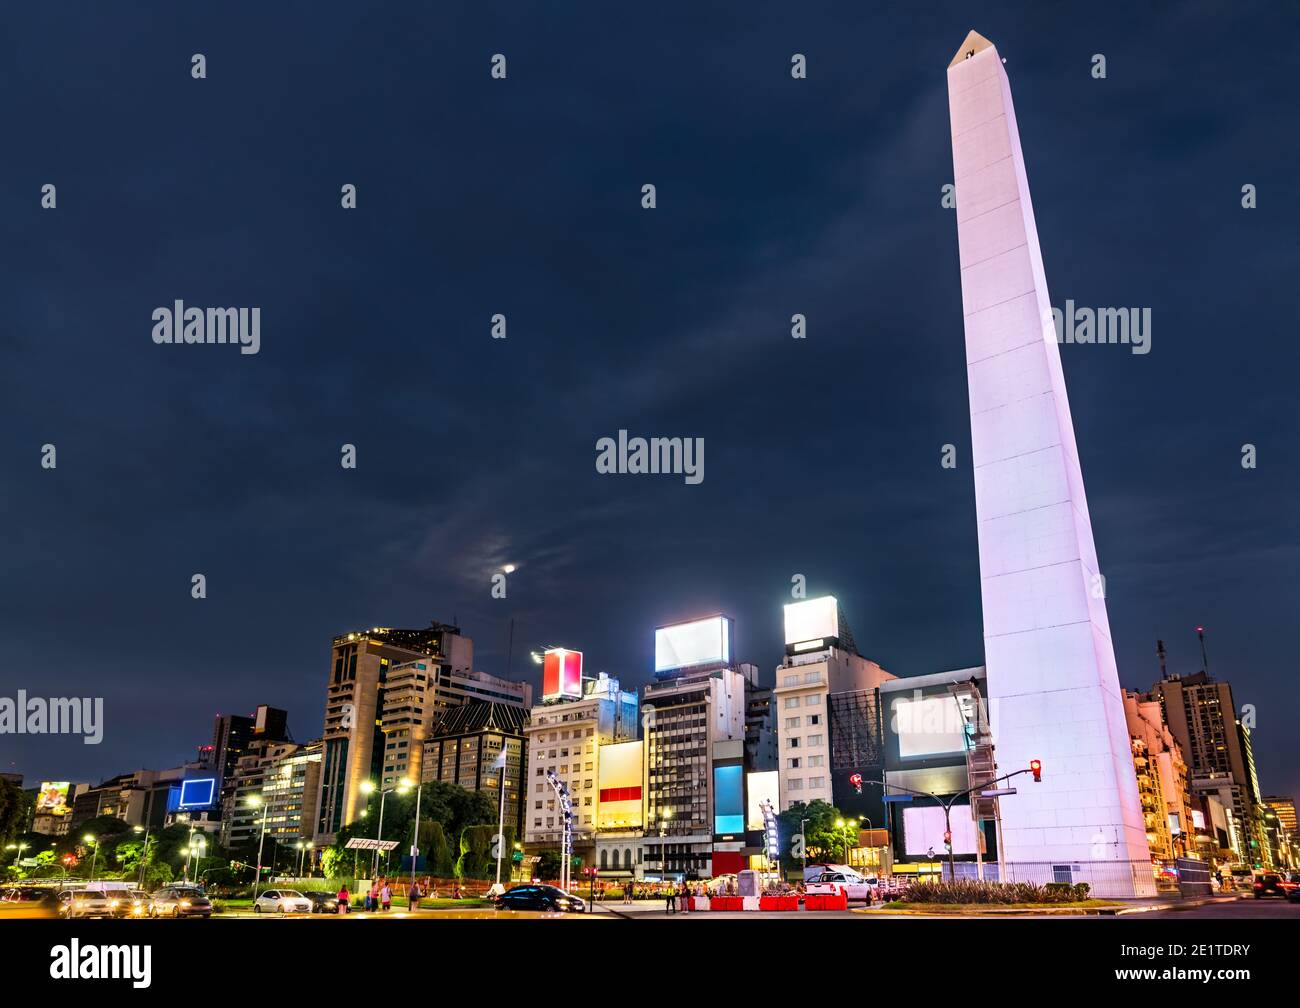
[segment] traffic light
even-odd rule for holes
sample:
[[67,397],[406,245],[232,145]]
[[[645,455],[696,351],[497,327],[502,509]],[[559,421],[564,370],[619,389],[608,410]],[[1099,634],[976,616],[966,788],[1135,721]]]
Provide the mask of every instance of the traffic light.
[[1037,759],[1030,760],[1029,768],[1033,776],[1034,782],[1041,782],[1041,778],[1042,766],[1041,761]]

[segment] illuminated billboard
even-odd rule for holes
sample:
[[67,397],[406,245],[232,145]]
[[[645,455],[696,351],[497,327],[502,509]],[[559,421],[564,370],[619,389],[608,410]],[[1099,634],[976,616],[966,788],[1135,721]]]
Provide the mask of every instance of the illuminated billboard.
[[215,779],[211,778],[189,779],[181,781],[179,798],[176,808],[181,809],[197,809],[210,807],[214,804],[215,796]]
[[601,829],[629,829],[640,828],[642,824],[642,740],[600,745],[598,775],[598,823]]
[[921,696],[918,692],[911,697],[899,697],[892,700],[890,705],[891,727],[898,738],[900,759],[966,752],[967,746],[967,723],[956,698],[950,695]]
[[[907,854],[913,856],[926,856],[932,848],[936,857],[948,854],[944,843],[945,817],[943,809],[937,806],[905,807],[903,813],[904,845]],[[967,807],[962,807],[951,814],[951,821],[954,855],[976,854],[976,827]]]
[[714,834],[734,834],[743,832],[745,825],[744,782],[744,768],[740,765],[716,766],[714,770]]
[[582,693],[581,679],[582,667],[582,652],[569,650],[562,648],[552,648],[543,653],[543,683],[542,700],[548,700],[562,698],[579,698]]
[[774,809],[780,809],[779,786],[779,771],[763,771],[747,773],[746,830],[763,830],[765,826],[761,805],[764,799],[770,800]]
[[837,600],[832,595],[784,605],[785,644],[792,645],[816,641],[835,640],[839,638],[839,621]]
[[655,634],[655,673],[706,665],[729,665],[731,661],[732,621],[727,617],[719,615],[699,620],[657,628]]
[[71,810],[67,803],[68,795],[70,788],[70,782],[50,782],[46,781],[41,783],[37,796],[34,811],[36,815],[51,815],[60,816],[68,814]]

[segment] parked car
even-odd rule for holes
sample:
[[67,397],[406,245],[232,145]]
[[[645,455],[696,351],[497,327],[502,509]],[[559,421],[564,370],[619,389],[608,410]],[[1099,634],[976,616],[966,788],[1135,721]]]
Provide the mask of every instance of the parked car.
[[496,898],[497,909],[518,910],[563,911],[582,912],[586,910],[586,904],[581,898],[573,896],[555,886],[527,884],[515,886]]
[[338,910],[337,893],[321,891],[311,891],[304,894],[312,904],[312,913],[320,913],[337,914]]
[[1290,883],[1283,880],[1282,876],[1276,873],[1262,873],[1255,876],[1253,886],[1253,892],[1256,899],[1267,897],[1276,897],[1287,898]]
[[60,914],[66,919],[76,919],[100,917],[107,918],[115,916],[115,908],[109,893],[98,890],[81,889],[65,891],[59,894]]
[[253,902],[253,912],[305,913],[309,914],[313,912],[313,902],[297,890],[277,889],[270,889],[261,893]]
[[191,886],[169,885],[154,893],[149,906],[149,916],[157,918],[162,917],[196,917],[209,918],[214,911],[211,902],[200,888]]
[[875,880],[869,880],[863,877],[842,872],[826,872],[821,875],[805,883],[805,892],[810,895],[829,895],[844,893],[849,900],[872,901],[879,897]]

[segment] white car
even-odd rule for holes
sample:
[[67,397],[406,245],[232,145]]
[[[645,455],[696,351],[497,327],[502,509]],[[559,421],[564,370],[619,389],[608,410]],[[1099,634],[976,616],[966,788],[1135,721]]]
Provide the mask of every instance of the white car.
[[312,914],[312,902],[300,892],[294,890],[276,889],[270,889],[261,893],[253,903],[253,910],[257,913],[265,912],[297,913]]
[[807,894],[822,895],[845,894],[849,900],[875,901],[877,886],[872,881],[860,876],[853,876],[838,872],[826,872],[806,883],[805,890]]

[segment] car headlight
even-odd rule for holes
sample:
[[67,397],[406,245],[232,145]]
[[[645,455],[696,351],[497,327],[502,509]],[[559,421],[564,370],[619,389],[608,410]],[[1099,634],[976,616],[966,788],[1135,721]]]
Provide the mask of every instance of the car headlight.
[[114,899],[109,901],[109,906],[113,909],[117,908],[120,904],[119,900]]
[[188,908],[192,905],[189,900],[181,900],[178,905],[182,908]]

